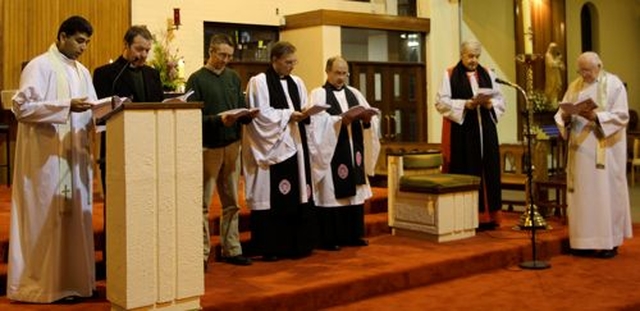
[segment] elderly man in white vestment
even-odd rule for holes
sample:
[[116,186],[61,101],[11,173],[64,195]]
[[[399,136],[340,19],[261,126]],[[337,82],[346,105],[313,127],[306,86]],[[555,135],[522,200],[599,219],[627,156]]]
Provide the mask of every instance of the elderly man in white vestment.
[[90,136],[94,130],[90,101],[95,100],[96,96],[90,73],[77,59],[86,49],[93,31],[91,24],[84,17],[74,16],[64,21],[59,28],[56,43],[51,45],[48,51],[31,60],[22,73],[19,91],[13,98],[13,111],[18,121],[15,174],[12,192],[10,244],[7,289],[7,297],[12,300],[41,303],[48,303],[62,299],[91,296],[95,287],[95,265],[92,223],[92,160],[90,148]]
[[373,175],[380,148],[378,133],[379,121],[376,109],[367,109],[354,117],[344,113],[358,106],[371,108],[363,95],[357,89],[346,85],[349,75],[347,60],[339,56],[328,58],[325,69],[327,80],[324,85],[311,91],[309,101],[311,106],[327,105],[327,110],[311,117],[311,123],[307,132],[311,158],[314,195],[316,205],[317,241],[319,247],[328,250],[338,250],[343,246],[365,246],[369,243],[364,238],[364,202],[373,195],[366,175]]
[[575,114],[561,107],[554,117],[562,136],[569,141],[569,154],[567,166],[568,215],[570,246],[574,253],[602,258],[611,258],[616,256],[618,247],[623,243],[623,239],[632,237],[629,199],[626,175],[626,126],[629,119],[626,89],[618,77],[605,71],[598,55],[593,52],[585,52],[577,60],[579,78],[571,83],[562,102],[576,104],[590,99],[598,106],[594,108],[579,109]]

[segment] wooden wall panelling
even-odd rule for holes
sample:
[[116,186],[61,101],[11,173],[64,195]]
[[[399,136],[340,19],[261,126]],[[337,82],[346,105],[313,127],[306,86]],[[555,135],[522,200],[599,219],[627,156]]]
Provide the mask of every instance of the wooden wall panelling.
[[376,14],[361,13],[329,10],[316,10],[316,11],[287,15],[285,29],[288,30],[315,26],[324,25],[373,29],[410,31],[430,33],[430,19],[405,16],[399,16]]
[[123,47],[122,39],[125,32],[131,23],[131,0],[24,0],[20,1],[8,0],[2,0],[0,28],[1,57],[0,70],[2,76],[0,80],[0,89],[14,89],[18,87],[22,63],[44,52],[55,40],[60,23],[69,16],[76,15],[82,15],[90,21],[94,28],[94,32],[88,50],[80,57],[80,61],[92,72],[96,68],[119,56]]
[[4,35],[4,24],[2,21],[6,20],[4,7],[6,1],[4,0],[0,0],[0,90],[2,90],[3,83],[4,79],[4,69],[3,64],[5,59],[4,58],[5,53],[4,50],[5,43],[3,39]]

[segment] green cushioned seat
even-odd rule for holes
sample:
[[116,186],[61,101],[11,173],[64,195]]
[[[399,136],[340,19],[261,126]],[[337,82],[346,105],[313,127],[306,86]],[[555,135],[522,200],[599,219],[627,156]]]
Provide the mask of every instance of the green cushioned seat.
[[404,169],[422,169],[439,168],[442,164],[442,157],[441,153],[435,153],[431,154],[408,154],[403,156],[403,165]]
[[479,190],[480,178],[476,176],[455,174],[423,174],[425,175],[403,176],[400,180],[400,191],[409,192],[415,192],[437,194],[456,192],[462,191]]

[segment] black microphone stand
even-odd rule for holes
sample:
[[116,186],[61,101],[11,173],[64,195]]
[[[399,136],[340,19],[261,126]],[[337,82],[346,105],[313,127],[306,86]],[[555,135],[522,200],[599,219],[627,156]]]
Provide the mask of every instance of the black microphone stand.
[[[540,226],[542,228],[546,227],[544,220],[539,214],[533,203],[533,196],[532,151],[532,141],[530,109],[529,100],[525,90],[516,84],[512,83],[502,83],[517,89],[524,99],[525,101],[526,122],[527,152],[528,159],[527,172],[527,177],[529,196],[529,204],[528,209],[525,214],[528,215],[528,218],[531,222],[531,234],[532,256],[532,260],[520,263],[519,266],[524,269],[533,269],[538,270],[550,268],[550,264],[548,262],[537,260],[536,231],[536,227]],[[522,227],[526,227],[527,221],[525,221]],[[540,223],[536,224],[536,219],[538,219]]]

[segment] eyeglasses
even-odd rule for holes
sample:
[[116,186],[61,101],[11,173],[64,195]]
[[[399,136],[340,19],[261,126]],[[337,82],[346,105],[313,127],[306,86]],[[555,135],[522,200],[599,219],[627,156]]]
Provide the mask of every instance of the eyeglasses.
[[288,66],[294,66],[298,64],[298,60],[297,59],[295,60],[288,60],[284,61],[284,64]]
[[333,74],[340,76],[350,77],[350,73],[348,72],[334,71]]
[[595,68],[577,68],[579,69],[575,72],[580,75],[581,75],[593,73],[596,71],[597,67],[593,67]]
[[223,60],[227,59],[231,60],[233,57],[233,55],[231,54],[219,52],[215,53],[215,54],[218,58]]

